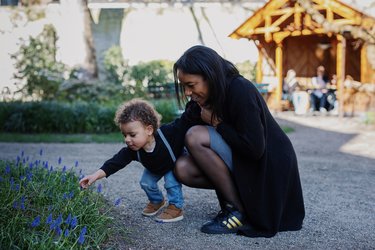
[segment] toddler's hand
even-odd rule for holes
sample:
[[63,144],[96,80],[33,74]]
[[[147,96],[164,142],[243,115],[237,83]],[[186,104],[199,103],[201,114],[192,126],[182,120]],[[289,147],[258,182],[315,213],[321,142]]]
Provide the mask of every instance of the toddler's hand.
[[85,189],[89,187],[91,184],[95,182],[97,178],[96,179],[95,175],[88,175],[81,179],[79,183],[81,187]]

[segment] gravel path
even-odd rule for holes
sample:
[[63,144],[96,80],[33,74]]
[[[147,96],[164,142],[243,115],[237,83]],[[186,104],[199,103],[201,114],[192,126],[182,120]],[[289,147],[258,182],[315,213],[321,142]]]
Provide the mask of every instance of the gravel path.
[[[300,117],[287,113],[275,114],[280,124],[287,125],[295,129],[289,136],[295,148],[298,158],[306,208],[306,216],[302,230],[295,232],[282,232],[271,238],[250,238],[233,235],[207,235],[200,232],[200,226],[218,212],[218,205],[213,191],[188,188],[184,186],[185,204],[185,220],[175,223],[160,224],[142,216],[141,212],[147,201],[146,197],[138,184],[143,167],[137,163],[132,163],[128,167],[107,179],[101,181],[104,185],[107,198],[113,200],[121,196],[124,201],[118,210],[120,219],[124,227],[129,229],[129,241],[121,243],[120,249],[303,249],[375,249],[375,129],[362,125],[355,119],[341,119],[334,117]],[[108,158],[120,149],[123,144],[34,144],[0,143],[0,158],[13,159],[23,150],[26,154],[39,159],[39,149],[44,148],[44,158],[57,166],[57,159],[61,156],[65,165],[72,166],[77,159],[85,175],[93,172]]]

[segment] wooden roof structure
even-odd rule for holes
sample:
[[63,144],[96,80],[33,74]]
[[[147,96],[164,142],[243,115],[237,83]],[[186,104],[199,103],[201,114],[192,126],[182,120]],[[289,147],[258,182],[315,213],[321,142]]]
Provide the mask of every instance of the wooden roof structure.
[[[268,2],[231,33],[230,37],[236,39],[244,38],[254,41],[259,51],[256,80],[258,82],[264,82],[265,76],[273,75],[276,82],[276,99],[277,107],[280,107],[283,80],[288,69],[294,69],[298,76],[309,79],[315,75],[316,69],[319,65],[324,65],[330,76],[336,75],[338,80],[338,88],[342,90],[345,75],[349,74],[357,81],[375,83],[375,66],[371,67],[368,58],[368,45],[375,46],[375,37],[368,32],[375,28],[375,19],[337,0],[269,0]],[[343,91],[338,91],[340,96]]]

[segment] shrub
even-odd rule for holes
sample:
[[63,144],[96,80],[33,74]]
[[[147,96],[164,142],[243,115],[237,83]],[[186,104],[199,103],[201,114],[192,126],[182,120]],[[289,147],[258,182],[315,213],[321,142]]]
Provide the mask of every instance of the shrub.
[[12,55],[12,58],[16,60],[15,66],[17,70],[14,78],[19,80],[18,85],[21,86],[18,92],[20,92],[23,98],[31,97],[34,99],[53,100],[59,88],[60,83],[63,81],[63,73],[65,70],[65,65],[56,61],[55,57],[56,53],[56,44],[57,38],[56,33],[52,25],[45,25],[45,26],[41,34],[34,38],[30,37],[28,42],[24,42],[21,46],[19,51]]
[[50,101],[44,102],[24,102],[0,103],[0,110],[2,111],[0,117],[0,130],[6,132],[33,133],[49,132],[66,133],[101,133],[119,131],[113,121],[116,108],[109,106],[108,107],[93,103],[77,102],[72,104]]
[[[122,101],[114,105],[108,106],[96,103],[88,102],[81,102],[67,103],[52,101],[44,101],[40,102],[0,102],[0,131],[4,132],[25,133],[97,133],[118,132],[118,128],[113,120],[117,107]],[[155,106],[158,111],[163,117],[162,122],[164,123],[172,121],[176,117],[177,111],[175,100],[163,100],[155,101]]]

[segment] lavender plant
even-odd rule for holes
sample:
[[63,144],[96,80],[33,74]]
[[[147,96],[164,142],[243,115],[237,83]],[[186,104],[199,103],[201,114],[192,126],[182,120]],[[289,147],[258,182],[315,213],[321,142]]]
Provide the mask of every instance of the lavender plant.
[[[58,165],[54,167],[48,161],[36,160],[31,161],[22,151],[15,161],[6,161],[0,160],[0,248],[7,249],[86,249],[101,248],[115,228],[111,227],[114,219],[109,215],[114,206],[105,200],[102,194],[102,186],[85,190],[81,190],[78,184],[80,178],[76,173],[78,162],[71,167],[63,165],[61,156],[57,161]],[[119,198],[114,203],[119,206]],[[40,150],[39,155],[43,156],[43,150]],[[84,176],[80,170],[80,177]]]

